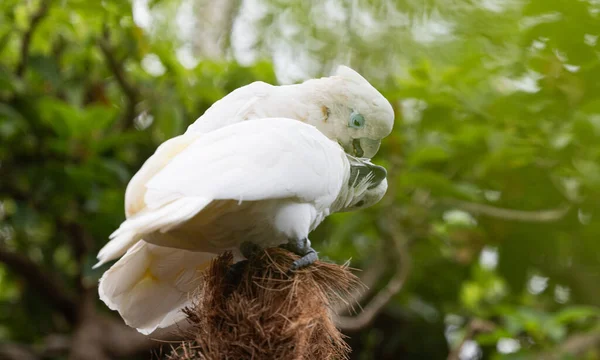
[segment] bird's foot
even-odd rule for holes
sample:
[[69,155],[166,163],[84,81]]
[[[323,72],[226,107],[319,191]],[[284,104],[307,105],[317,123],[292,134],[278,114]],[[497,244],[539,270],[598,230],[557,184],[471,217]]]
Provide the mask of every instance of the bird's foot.
[[247,259],[249,259],[253,257],[257,254],[262,251],[262,248],[256,244],[252,243],[253,242],[246,241],[241,244],[239,248],[242,255]]
[[279,246],[294,253],[302,257],[294,261],[290,267],[290,271],[294,271],[308,266],[312,264],[318,260],[318,254],[311,246],[310,240],[307,238],[296,240],[290,239],[288,243]]
[[295,260],[292,264],[290,268],[291,272],[308,266],[312,264],[318,260],[318,256],[317,252],[313,249],[311,248],[308,253],[304,255],[299,259]]
[[249,260],[242,260],[230,265],[225,275],[225,284],[233,286],[238,284],[241,280],[243,274],[248,264]]
[[237,285],[241,280],[243,274],[247,267],[249,263],[249,259],[257,255],[262,249],[261,247],[253,243],[249,242],[244,242],[239,246],[240,253],[247,259],[236,262],[229,267],[225,276],[225,280],[226,284],[233,285]]

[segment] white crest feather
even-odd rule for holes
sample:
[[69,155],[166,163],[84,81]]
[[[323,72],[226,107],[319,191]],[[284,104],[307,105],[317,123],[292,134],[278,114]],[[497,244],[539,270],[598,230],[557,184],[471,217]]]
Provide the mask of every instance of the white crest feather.
[[348,66],[341,65],[339,66],[338,66],[336,70],[335,75],[340,77],[344,79],[359,83],[365,83],[371,86],[369,82],[361,75],[357,72]]

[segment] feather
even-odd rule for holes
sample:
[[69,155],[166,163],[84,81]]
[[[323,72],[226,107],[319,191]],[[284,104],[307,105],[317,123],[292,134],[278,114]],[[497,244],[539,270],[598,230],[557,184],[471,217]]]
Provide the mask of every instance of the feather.
[[110,309],[118,311],[127,325],[137,328],[142,334],[148,334],[159,328],[167,327],[176,323],[184,318],[182,309],[191,304],[190,295],[198,286],[201,272],[208,266],[215,255],[161,247],[139,241],[116,263],[102,276],[99,285],[99,293],[101,300],[105,302]]
[[185,197],[173,201],[157,209],[146,209],[141,211],[121,224],[121,226],[114,232],[110,236],[111,241],[104,246],[100,251],[98,255],[99,262],[93,267],[96,268],[107,262],[115,259],[121,256],[134,244],[146,234],[156,231],[165,232],[174,227],[180,225],[194,216],[210,203],[210,199],[194,197]]
[[340,146],[314,127],[295,120],[282,118],[268,118],[239,123],[199,135],[191,141],[181,140],[182,146],[172,146],[173,152],[164,151],[148,173],[143,191],[137,191],[134,198],[143,204],[110,236],[111,240],[99,253],[99,265],[125,254],[102,277],[99,290],[101,299],[113,310],[117,310],[129,325],[146,334],[171,325],[182,318],[181,308],[189,304],[189,293],[197,284],[197,272],[203,269],[212,257],[224,251],[237,249],[243,241],[250,241],[262,247],[278,246],[291,238],[302,239],[336,208],[348,207],[369,188],[372,175],[358,176],[350,181],[350,162]]
[[239,88],[233,91],[212,105],[204,114],[188,127],[185,134],[194,133],[206,133],[234,123],[249,119],[252,114],[255,119],[257,117],[253,113],[255,108],[253,105],[259,100],[268,96],[274,92],[278,87],[262,82],[258,81]]
[[132,178],[128,184],[125,195],[125,209],[127,218],[134,215],[145,207],[144,198],[146,191],[145,183],[166,166],[171,159],[182,151],[190,144],[200,136],[199,134],[186,134],[168,140],[159,146],[153,155],[146,161],[142,167]]
[[[222,128],[203,135],[196,134],[178,141],[176,146],[165,147],[163,153],[169,153],[156,162],[162,166],[153,167],[157,172],[143,186],[147,190],[129,198],[143,197],[143,206],[125,221],[110,237],[111,241],[100,250],[95,268],[122,255],[146,234],[157,232],[164,233],[184,223],[196,215],[213,200],[255,201],[273,199],[297,199],[315,204],[319,207],[332,203],[338,194],[346,174],[347,160],[339,145],[331,141],[315,128],[291,119],[261,119]],[[187,248],[179,244],[172,244],[176,247]]]
[[278,118],[276,119],[261,119],[240,123],[213,131],[201,137],[176,156],[145,185],[148,189],[145,204],[149,207],[155,207],[155,201],[166,194],[179,194],[183,196],[196,196],[220,200],[251,201],[273,199],[296,198],[308,201],[325,201],[320,198],[333,200],[339,191],[342,178],[347,175],[342,169],[347,162],[342,148],[327,138],[315,128],[291,119]]

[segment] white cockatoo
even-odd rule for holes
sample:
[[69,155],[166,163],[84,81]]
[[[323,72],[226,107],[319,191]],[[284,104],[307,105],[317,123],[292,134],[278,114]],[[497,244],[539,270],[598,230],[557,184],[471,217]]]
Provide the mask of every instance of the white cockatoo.
[[235,252],[248,242],[264,248],[285,245],[301,256],[293,265],[299,268],[318,259],[307,237],[330,213],[367,207],[379,201],[387,189],[385,169],[346,154],[341,147],[313,126],[292,119],[269,118],[241,122],[205,133],[189,132],[174,139],[180,145],[173,148],[158,170],[127,198],[135,204],[133,212],[113,234],[104,254],[99,256],[101,263],[126,249],[126,254],[103,274],[99,286],[100,297],[112,310],[117,310],[128,325],[145,334],[174,324],[185,318],[182,308],[191,304],[190,294],[199,284],[199,275],[216,255],[228,250]]
[[[362,76],[348,66],[339,66],[333,76],[308,80],[301,84],[276,86],[261,82],[255,82],[237,89],[215,103],[186,130],[186,135],[207,133],[225,126],[248,120],[272,117],[295,119],[313,125],[329,138],[339,143],[348,154],[368,158],[374,156],[379,148],[381,140],[392,132],[394,112],[390,103]],[[189,145],[190,136],[178,136],[163,143],[132,178],[127,187],[125,195],[125,213],[128,218],[139,211],[145,206],[138,193],[145,191],[145,184],[170,161],[173,156]],[[115,244],[110,243],[99,252],[100,261],[96,266],[122,256],[128,247],[120,247],[121,251],[116,251]]]
[[333,76],[308,80],[300,84],[277,86],[258,81],[237,89],[215,103],[198,119],[188,127],[186,133],[200,132],[205,133],[227,125],[246,120],[273,117],[289,118],[299,120],[317,127],[323,134],[339,143],[347,153],[362,158],[371,158],[377,153],[382,139],[391,133],[394,120],[394,112],[390,102],[362,76],[348,66],[338,66]]

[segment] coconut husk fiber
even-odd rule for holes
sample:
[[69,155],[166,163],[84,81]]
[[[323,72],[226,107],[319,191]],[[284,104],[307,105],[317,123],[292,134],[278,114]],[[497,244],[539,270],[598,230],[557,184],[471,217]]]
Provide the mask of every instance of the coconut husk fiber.
[[186,331],[186,341],[171,353],[168,360],[204,359],[208,360],[227,359],[270,359],[303,360],[347,359],[350,350],[341,333],[335,326],[332,317],[332,308],[350,297],[350,293],[360,286],[358,278],[349,271],[348,267],[319,261],[306,268],[289,273],[288,269],[298,256],[279,248],[272,248],[258,253],[248,261],[240,276],[233,280],[227,274],[233,259],[232,253],[226,253],[215,259],[203,276],[202,284],[194,296],[197,300],[194,306],[185,310],[192,327]]

